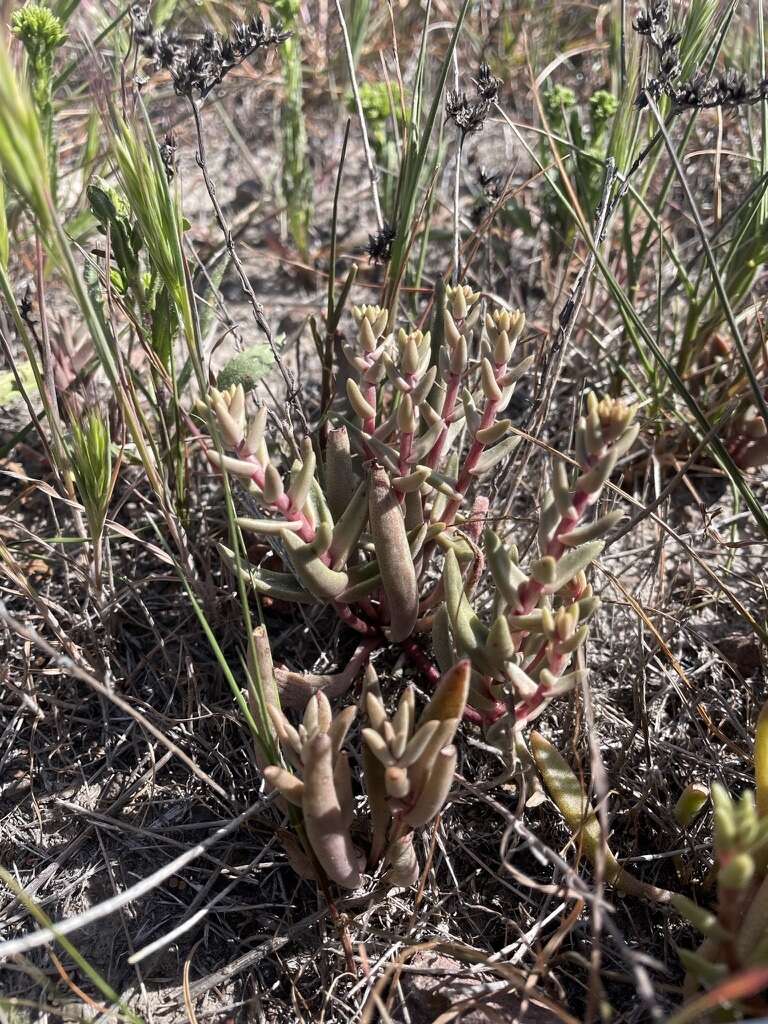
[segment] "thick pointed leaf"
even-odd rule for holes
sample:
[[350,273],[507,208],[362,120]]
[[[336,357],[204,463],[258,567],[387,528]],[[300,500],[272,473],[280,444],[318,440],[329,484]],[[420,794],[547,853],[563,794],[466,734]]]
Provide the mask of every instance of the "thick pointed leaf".
[[346,573],[335,571],[325,564],[311,545],[305,543],[294,534],[284,530],[281,537],[293,570],[303,586],[317,598],[327,601],[333,601],[347,588],[349,580]]
[[477,478],[491,471],[514,451],[520,442],[520,436],[511,436],[500,442],[494,446],[483,451],[476,464],[471,470],[471,474]]
[[557,562],[554,581],[552,585],[554,590],[559,590],[597,558],[603,549],[605,543],[601,541],[591,541],[578,547],[572,548],[566,551]]
[[393,642],[399,642],[407,638],[413,630],[418,614],[418,588],[414,563],[408,541],[403,514],[387,473],[381,466],[372,470],[369,483],[369,520],[383,588],[389,609],[390,619],[389,635]]
[[514,608],[518,605],[518,589],[521,584],[527,583],[528,578],[510,556],[499,536],[489,527],[485,530],[484,543],[487,560],[495,583],[504,600],[509,607]]
[[[241,559],[240,570],[241,578],[258,593],[278,600],[306,604],[317,604],[316,598],[301,586],[300,582],[293,574],[277,572],[253,565]],[[233,550],[218,543],[217,548],[224,561],[233,573],[237,571],[237,566]]]

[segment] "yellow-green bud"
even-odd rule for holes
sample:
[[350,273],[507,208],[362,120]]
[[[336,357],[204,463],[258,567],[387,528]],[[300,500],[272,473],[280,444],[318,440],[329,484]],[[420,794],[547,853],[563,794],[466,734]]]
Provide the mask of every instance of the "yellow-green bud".
[[721,889],[742,891],[749,886],[754,876],[755,868],[754,858],[746,853],[738,853],[718,872],[718,884]]
[[709,797],[709,791],[707,787],[699,783],[691,783],[686,786],[675,805],[674,816],[677,823],[683,828],[687,828],[704,807]]

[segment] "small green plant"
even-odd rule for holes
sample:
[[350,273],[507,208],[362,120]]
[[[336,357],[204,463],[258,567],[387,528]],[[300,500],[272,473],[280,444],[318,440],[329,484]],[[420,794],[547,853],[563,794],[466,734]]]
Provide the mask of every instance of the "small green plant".
[[306,260],[309,253],[309,234],[312,218],[312,201],[313,183],[308,154],[307,134],[304,113],[302,54],[300,38],[298,33],[300,6],[297,0],[278,0],[275,9],[289,33],[280,50],[285,94],[281,107],[282,153],[282,191],[287,210],[287,217],[290,234],[301,257]]
[[77,493],[85,510],[92,549],[93,582],[96,599],[100,601],[102,589],[103,541],[104,526],[115,480],[113,470],[110,434],[108,422],[98,409],[89,409],[80,419],[73,418],[70,429],[69,455]]
[[[589,115],[585,118],[573,90],[563,85],[555,85],[542,95],[542,104],[553,140],[540,143],[540,159],[543,165],[550,164],[552,157],[550,145],[555,148],[565,172],[570,177],[581,210],[592,212],[598,205],[604,174],[604,164],[609,150],[612,122],[619,108],[619,102],[613,94],[605,90],[597,90],[589,99]],[[550,246],[556,254],[571,245],[576,227],[572,213],[567,203],[554,191],[547,191],[543,205],[543,215],[548,225]],[[567,195],[561,176],[558,174],[561,190]]]
[[544,107],[553,129],[564,130],[567,122],[567,113],[576,106],[577,100],[574,90],[567,86],[561,84],[557,84],[548,89],[544,96]]
[[132,299],[140,306],[150,283],[147,276],[141,273],[140,258],[143,241],[138,222],[131,214],[131,210],[124,196],[115,188],[99,178],[94,178],[86,189],[91,211],[98,224],[100,233],[106,236],[109,232],[110,253],[115,265],[111,268],[110,283],[121,296],[133,293]]
[[12,187],[27,205],[42,231],[51,230],[52,222],[49,154],[36,105],[30,93],[29,82],[22,79],[16,72],[7,49],[3,47],[0,53],[0,165],[3,171],[4,187]]
[[[198,365],[196,324],[188,292],[181,246],[183,226],[179,208],[171,192],[157,153],[152,147],[148,152],[133,127],[122,121],[115,139],[115,150],[123,192],[96,177],[86,189],[92,213],[102,234],[109,239],[111,261],[109,266],[110,284],[134,326],[140,343],[149,355],[150,379],[153,396],[164,393],[168,386],[179,389],[179,376],[186,377],[190,366]],[[185,464],[182,441],[184,429],[180,421],[178,402],[170,406],[154,400],[163,442],[161,448],[169,482],[176,496],[177,509],[183,509],[185,498]],[[174,369],[178,353],[175,343],[183,326],[190,353],[190,361],[182,376]],[[103,298],[98,288],[94,296],[95,303]]]
[[[386,224],[390,223],[394,215],[399,157],[395,135],[403,126],[403,100],[399,85],[385,82],[362,82],[359,86],[359,96],[376,164],[380,172],[380,194],[382,211]],[[350,95],[347,102],[348,110],[353,113],[357,109],[354,96]]]
[[53,126],[53,68],[56,51],[66,42],[67,34],[61,21],[47,5],[29,1],[11,16],[11,30],[20,39],[28,57],[28,71],[32,96],[34,101],[47,151],[52,185],[55,193],[58,165]]

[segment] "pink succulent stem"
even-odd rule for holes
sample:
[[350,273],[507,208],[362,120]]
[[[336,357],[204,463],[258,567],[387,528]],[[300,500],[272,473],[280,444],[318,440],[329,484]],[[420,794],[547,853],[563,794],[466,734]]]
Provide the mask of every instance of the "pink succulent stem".
[[[574,493],[572,501],[572,513],[562,518],[552,538],[548,544],[545,554],[558,560],[567,548],[561,539],[574,529],[581,521],[589,505],[593,495],[587,492],[579,490]],[[522,586],[519,593],[519,607],[511,610],[511,614],[516,615],[529,613],[534,609],[543,590],[544,586],[531,578],[527,583]],[[597,453],[588,460],[588,467],[594,466],[606,453],[607,447]],[[520,646],[527,634],[523,632],[520,637]]]
[[[572,502],[574,513],[562,519],[554,536],[547,546],[546,554],[558,560],[566,549],[561,538],[575,528],[583,517],[589,503],[590,495],[582,490],[575,494]],[[512,614],[529,614],[535,607],[545,587],[537,581],[530,578],[521,588],[519,596],[520,602],[520,608],[513,611]],[[524,638],[525,634],[521,634],[521,643]]]
[[443,430],[425,460],[425,464],[431,469],[437,468],[442,456],[446,441],[449,425],[455,408],[461,382],[461,374],[449,373],[446,394],[441,414],[443,421]]
[[493,724],[505,715],[508,709],[502,702],[497,702],[492,710],[481,715],[482,725],[486,728]]
[[479,712],[474,709],[475,713],[480,715],[481,722],[485,728],[505,715],[508,709],[505,703],[495,698],[491,691],[491,686],[494,680],[489,676],[484,676],[481,680],[486,690],[486,696],[493,701],[493,708]]
[[[514,721],[517,726],[522,726],[534,712],[538,710],[547,697],[547,690],[541,684],[531,696],[520,701],[514,707]],[[549,659],[549,667],[555,676],[559,676],[567,660],[565,656],[557,655]],[[494,710],[486,714],[485,719],[486,725],[491,724],[507,712],[507,708],[499,702]],[[530,665],[526,666],[526,672],[530,673],[538,666],[545,655],[546,649],[546,644],[539,651]]]
[[362,619],[351,610],[350,606],[338,601],[333,602],[334,609],[341,620],[351,628],[362,635],[371,637],[379,635],[380,631],[378,627]]
[[540,648],[530,663],[523,667],[527,674],[535,671],[545,656],[546,652],[546,642]]
[[[288,497],[287,493],[283,493],[278,501],[271,503],[268,507],[273,508],[291,522],[301,522],[301,528],[297,533],[306,542],[311,542],[315,536],[315,529],[302,510],[295,507]],[[253,453],[242,443],[234,450],[236,458],[242,461],[249,462],[253,467],[251,479],[259,489],[263,489],[265,478],[264,468]]]
[[[530,665],[526,667],[526,672],[530,674],[538,665],[543,658],[547,658],[549,670],[555,678],[559,677],[567,666],[569,659],[568,655],[558,653],[555,644],[547,652],[548,644],[542,647]],[[535,693],[530,697],[515,705],[515,723],[522,726],[534,712],[547,700],[548,691],[540,683]]]
[[[408,461],[411,455],[414,436],[412,432],[401,433],[400,441],[399,458],[398,465],[399,475],[404,476],[408,474],[410,470],[409,462]],[[404,493],[400,491],[400,499],[404,498]]]
[[[438,669],[414,640],[407,640],[401,643],[401,647],[408,658],[419,670],[428,684],[434,687],[440,682],[441,675]],[[484,717],[474,709],[468,706],[464,710],[463,718],[481,726],[484,722]]]
[[588,506],[590,494],[580,491],[575,493],[573,500],[574,514],[562,519],[553,538],[548,545],[546,553],[558,559],[563,553],[566,547],[562,542],[561,538],[575,528],[583,517]]
[[529,698],[515,705],[515,725],[519,727],[525,724],[530,717],[537,711],[546,698],[546,693],[543,688],[539,687],[536,692]]
[[[472,480],[472,474],[477,465],[486,445],[475,439],[472,444],[463,464],[455,490],[463,496],[467,491]],[[489,399],[485,402],[479,429],[487,428],[495,422],[500,403],[499,401]],[[443,516],[443,521],[451,525],[461,504],[461,499],[452,499],[449,503]],[[496,363],[494,367],[494,375],[497,381],[506,373],[507,363]]]
[[[285,491],[278,500],[269,505],[289,521],[301,523],[301,527],[297,534],[306,542],[310,542],[314,539],[316,530],[304,513],[292,503],[287,493]],[[236,457],[253,465],[254,469],[251,479],[259,489],[263,489],[265,478],[264,468],[250,451],[242,444],[236,451]],[[331,559],[326,553],[322,558],[327,565]]]
[[369,622],[374,623],[380,619],[379,610],[377,606],[368,598],[361,598],[357,603],[359,607],[367,617]]
[[[589,505],[590,494],[578,490],[574,495],[572,503],[573,513],[563,518],[558,526],[554,536],[547,546],[547,554],[558,559],[567,548],[561,539],[577,526],[583,517]],[[517,725],[523,725],[545,700],[547,695],[546,690],[540,685],[532,696],[515,705],[515,720]],[[531,578],[521,589],[520,597],[521,607],[513,614],[528,614],[535,608],[544,586]],[[537,668],[543,658],[547,656],[549,669],[555,677],[559,676],[567,664],[567,656],[553,652],[546,654],[546,646],[544,644],[526,670],[529,674]],[[528,633],[521,633],[517,646],[519,650]]]
[[441,677],[438,669],[429,659],[415,641],[409,639],[401,643],[401,647],[410,660],[417,666],[429,684],[433,686],[437,685]]

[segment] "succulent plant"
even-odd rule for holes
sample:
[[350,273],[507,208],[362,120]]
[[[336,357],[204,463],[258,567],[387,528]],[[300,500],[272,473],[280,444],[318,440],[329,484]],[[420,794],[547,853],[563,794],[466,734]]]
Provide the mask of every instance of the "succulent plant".
[[416,722],[415,715],[415,692],[410,686],[402,693],[397,709],[391,718],[387,714],[372,666],[367,669],[364,702],[369,725],[363,729],[365,782],[370,804],[373,829],[371,854],[374,862],[383,847],[391,819],[397,822],[389,845],[406,828],[425,826],[442,808],[453,781],[457,755],[452,741],[465,708],[469,685],[470,665],[464,660],[452,668],[443,676],[431,700]]
[[568,671],[574,654],[587,638],[587,621],[600,604],[583,572],[603,548],[602,538],[621,515],[614,511],[585,524],[583,519],[594,504],[620,456],[629,449],[638,433],[633,422],[633,410],[610,398],[599,401],[590,393],[576,431],[576,455],[580,473],[571,481],[562,460],[554,462],[551,483],[544,496],[538,526],[538,551],[526,571],[521,567],[516,547],[506,546],[492,528],[485,529],[484,551],[495,587],[495,602],[489,624],[485,624],[474,610],[470,601],[472,582],[476,576],[478,555],[464,540],[442,539],[446,551],[443,576],[444,602],[434,616],[433,627],[434,645],[440,665],[468,656],[474,669],[469,704],[479,710],[492,738],[501,740],[503,730],[520,729],[539,715],[552,699],[571,690],[579,680],[578,671]]
[[[538,535],[539,553],[524,572],[515,549],[484,524],[490,508],[477,486],[511,454],[520,440],[503,414],[518,381],[532,365],[533,356],[512,362],[526,320],[521,312],[495,308],[481,314],[481,297],[467,286],[445,287],[433,324],[434,337],[419,330],[387,334],[387,311],[376,306],[353,307],[355,338],[342,345],[350,370],[345,386],[349,415],[339,414],[320,459],[310,438],[304,438],[289,474],[282,473],[263,405],[248,419],[244,389],[236,382],[226,390],[211,389],[206,407],[211,432],[218,430],[220,446],[206,448],[211,463],[237,477],[265,512],[262,518],[239,518],[240,528],[270,537],[283,560],[285,572],[254,565],[239,568],[257,591],[286,601],[332,605],[342,620],[374,646],[397,643],[434,684],[441,675],[416,637],[432,637],[437,662],[444,673],[466,657],[473,667],[467,716],[491,728],[501,737],[507,725],[528,723],[556,696],[573,687],[577,676],[568,670],[573,653],[586,637],[586,621],[598,605],[584,572],[602,548],[601,538],[619,518],[614,512],[586,524],[585,519],[618,461],[635,440],[634,411],[618,401],[588,395],[576,435],[577,476],[571,480],[562,460],[554,461],[551,484],[544,492]],[[495,594],[493,613],[486,626],[472,608],[471,599],[487,564]],[[222,555],[235,568],[233,553],[222,546]]]
[[[365,703],[369,725],[363,731],[364,782],[369,801],[371,832],[369,863],[374,868],[384,854],[391,884],[412,885],[419,873],[412,838],[413,830],[430,822],[442,809],[452,784],[457,757],[452,741],[466,703],[470,666],[463,661],[444,676],[417,722],[415,716],[415,695],[413,689],[406,689],[392,718],[387,715],[371,665],[366,672]],[[327,697],[321,690],[308,700],[302,723],[296,729],[274,703],[267,706],[287,766],[269,765],[264,768],[264,779],[288,802],[301,810],[303,831],[312,854],[329,879],[348,889],[360,886],[365,859],[355,846],[351,830],[355,813],[348,755],[341,749],[357,710],[349,705],[334,717]]]
[[[680,895],[673,896],[672,903],[681,915],[691,922],[705,938],[696,951],[680,949],[679,953],[687,973],[684,992],[691,997],[702,986],[709,988],[737,973],[768,966],[768,703],[759,714],[755,743],[756,790],[746,790],[735,800],[719,782],[712,785],[711,796],[714,809],[713,852],[716,895],[713,908]],[[768,1012],[763,976],[752,997],[730,1003],[734,1016],[717,1016],[719,1020],[744,1020],[744,1014],[763,1016]]]
[[276,764],[264,768],[265,779],[288,801],[301,809],[307,840],[320,865],[330,879],[347,888],[356,888],[360,883],[363,860],[354,848],[350,831],[354,810],[351,778],[348,757],[341,748],[356,711],[354,706],[346,708],[334,718],[327,697],[321,692],[312,697],[307,704],[302,724],[296,730],[278,708],[270,704],[268,708],[286,760],[297,770],[295,774]]

